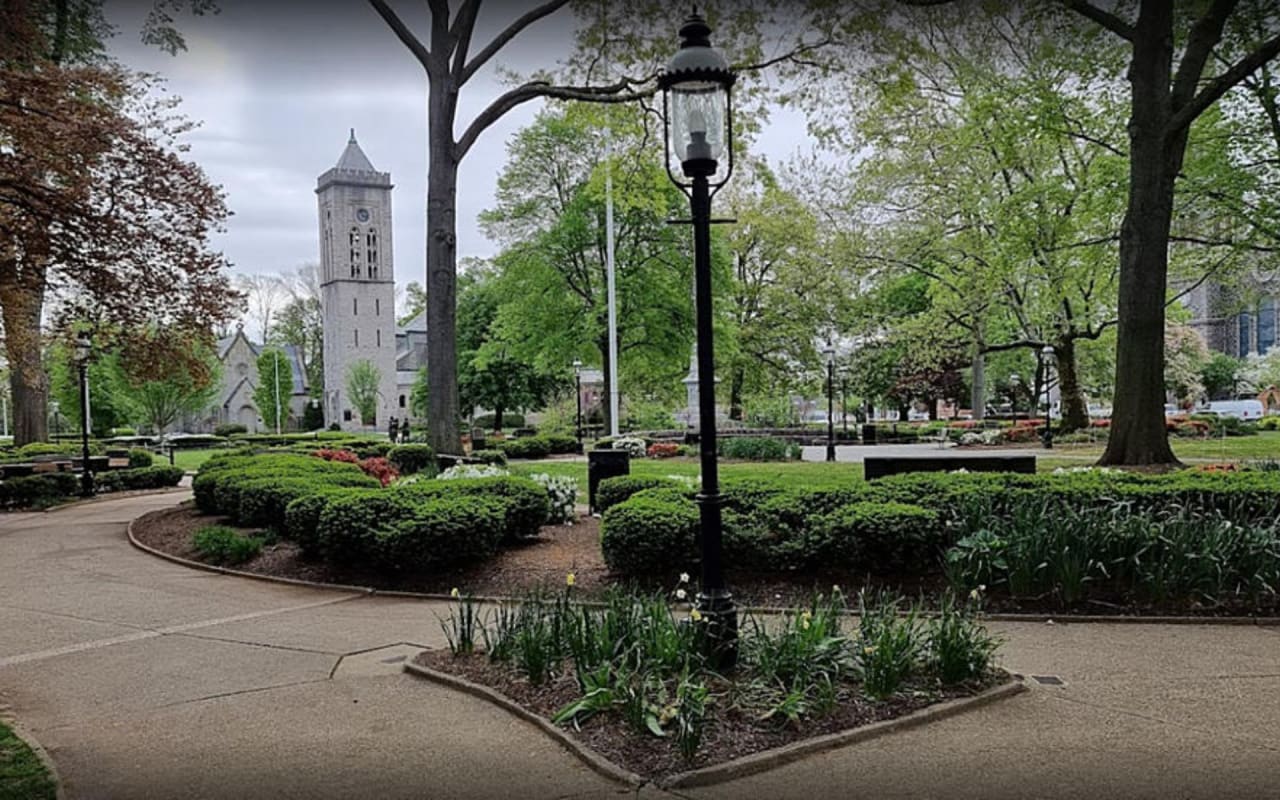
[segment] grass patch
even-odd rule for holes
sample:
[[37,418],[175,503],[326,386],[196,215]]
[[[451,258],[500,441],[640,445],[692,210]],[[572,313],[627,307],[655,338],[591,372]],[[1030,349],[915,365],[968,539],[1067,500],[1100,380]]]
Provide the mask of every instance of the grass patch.
[[0,800],[53,800],[56,796],[56,786],[48,770],[31,748],[7,726],[0,721]]
[[[210,458],[223,450],[216,448],[177,450],[174,454],[174,465],[188,471],[196,471]],[[167,463],[167,454],[157,456],[157,463]]]

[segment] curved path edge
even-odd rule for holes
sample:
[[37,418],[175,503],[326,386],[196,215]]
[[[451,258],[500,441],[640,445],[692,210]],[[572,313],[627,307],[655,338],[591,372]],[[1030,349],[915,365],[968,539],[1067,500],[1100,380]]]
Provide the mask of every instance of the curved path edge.
[[34,754],[48,772],[50,779],[54,784],[56,800],[66,800],[66,792],[54,759],[33,734],[34,733],[13,716],[6,714],[0,714],[0,718],[13,732]]
[[651,782],[663,789],[687,788],[717,784],[776,768],[816,753],[850,744],[865,741],[954,716],[1030,690],[1022,676],[1004,671],[1010,680],[972,696],[938,703],[900,717],[807,739],[703,768],[677,773],[654,782],[615,764],[543,717],[529,710],[495,690],[454,675],[409,662],[402,667],[407,673],[491,702],[541,730],[593,770],[605,777],[634,788]]

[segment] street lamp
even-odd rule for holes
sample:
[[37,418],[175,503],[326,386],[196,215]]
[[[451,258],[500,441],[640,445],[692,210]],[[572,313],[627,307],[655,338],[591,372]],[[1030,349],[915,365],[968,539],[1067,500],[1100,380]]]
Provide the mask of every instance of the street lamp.
[[1047,449],[1053,449],[1053,436],[1051,414],[1050,373],[1055,355],[1055,350],[1052,345],[1046,344],[1040,351],[1042,372],[1045,395],[1045,425],[1042,435],[1043,447]]
[[61,435],[60,403],[55,400],[50,402],[50,408],[53,414],[54,420],[54,430],[55,436]]
[[834,409],[833,405],[834,391],[834,370],[836,351],[829,340],[823,354],[827,368],[828,429],[826,452],[826,462],[836,462],[836,452],[834,438]]
[[582,405],[581,379],[583,364],[581,360],[575,359],[572,364],[575,376],[577,413],[576,420],[576,433],[579,454],[583,452],[583,428]]
[[732,87],[736,78],[724,55],[710,45],[710,26],[694,11],[680,28],[681,46],[657,80],[663,95],[665,162],[669,178],[690,198],[694,245],[695,301],[699,403],[701,490],[696,497],[700,512],[701,590],[697,597],[697,609],[707,624],[708,655],[719,668],[730,668],[736,663],[738,654],[738,627],[735,603],[725,584],[722,560],[722,524],[717,459],[715,405],[715,374],[710,243],[711,198],[728,180],[733,170]]
[[1017,421],[1017,391],[1020,384],[1020,376],[1015,373],[1010,375],[1009,382],[1010,382],[1011,412],[1015,425]]
[[91,344],[87,335],[80,335],[74,342],[74,360],[78,369],[81,404],[82,446],[82,474],[81,497],[91,497],[94,493],[94,480],[90,463],[89,441],[90,423],[90,403],[87,371],[91,354]]

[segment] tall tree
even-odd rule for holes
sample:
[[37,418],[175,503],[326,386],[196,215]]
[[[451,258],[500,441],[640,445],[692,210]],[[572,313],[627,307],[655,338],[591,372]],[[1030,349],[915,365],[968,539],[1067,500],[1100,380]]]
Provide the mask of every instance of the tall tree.
[[132,333],[109,361],[113,373],[110,379],[116,401],[121,402],[130,418],[146,423],[156,434],[160,434],[184,416],[198,414],[206,410],[216,397],[221,378],[221,365],[208,334],[193,334],[182,328],[164,329],[152,326]]
[[266,427],[271,430],[282,430],[290,414],[290,402],[294,389],[294,385],[291,366],[287,355],[279,348],[270,347],[263,350],[256,363],[258,378],[253,394],[253,399]]
[[41,326],[47,314],[55,331],[83,321],[100,334],[95,346],[104,348],[106,333],[153,325],[197,331],[228,318],[237,299],[223,271],[224,258],[208,249],[209,234],[219,229],[227,213],[222,194],[195,165],[183,159],[179,137],[191,126],[175,112],[176,101],[154,99],[149,81],[101,58],[100,8],[97,3],[9,1],[0,6],[0,192],[0,319],[3,323],[18,444],[46,437],[48,379],[41,362]]
[[[462,89],[496,56],[537,23],[570,5],[570,0],[547,0],[522,12],[483,46],[473,52],[473,40],[482,0],[464,0],[452,15],[447,0],[428,0],[429,32],[422,37],[384,0],[368,1],[426,72],[428,131],[427,244],[428,353],[430,390],[429,442],[442,453],[459,449],[456,320],[456,191],[459,165],[481,135],[513,108],[540,98],[616,103],[642,99],[653,93],[657,67],[676,45],[669,8],[646,3],[604,8],[583,6],[598,22],[579,31],[578,38],[585,51],[581,60],[593,66],[577,72],[583,82],[579,85],[553,83],[546,74],[539,74],[509,89],[487,105],[457,134],[457,111]],[[729,18],[717,41],[727,51],[748,62],[760,49],[749,45],[757,37],[757,24],[771,9],[768,3],[752,2],[745,12]],[[606,78],[597,83],[605,42],[625,43],[626,48],[615,48],[612,55],[638,67],[637,77]],[[809,48],[799,45],[760,65],[783,61]],[[722,6],[744,7],[742,2]]]
[[245,296],[248,317],[257,325],[261,333],[263,344],[267,344],[270,338],[278,311],[285,302],[288,295],[281,277],[273,275],[259,274],[238,274],[235,279],[236,288]]
[[313,264],[306,264],[293,271],[282,273],[280,277],[281,284],[289,299],[287,303],[275,313],[268,342],[277,345],[292,345],[299,355],[307,384],[313,397],[321,397],[323,389],[323,317],[321,307],[318,267]]

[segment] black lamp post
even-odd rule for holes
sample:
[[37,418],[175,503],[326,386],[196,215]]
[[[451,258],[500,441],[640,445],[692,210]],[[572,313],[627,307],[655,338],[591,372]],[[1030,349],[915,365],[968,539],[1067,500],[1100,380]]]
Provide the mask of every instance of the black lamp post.
[[697,609],[705,623],[710,659],[720,668],[731,668],[738,657],[738,627],[735,603],[725,584],[722,556],[722,524],[717,462],[710,231],[712,194],[726,183],[733,170],[732,87],[736,78],[723,54],[710,46],[710,26],[694,11],[680,28],[681,46],[657,81],[663,93],[665,158],[668,177],[690,197],[694,241],[695,305],[699,391],[701,490],[696,497],[700,512],[701,589],[697,597]]
[[572,364],[575,376],[577,410],[576,423],[576,433],[579,453],[583,452],[583,430],[582,407],[581,376],[583,364],[581,360],[575,359]]
[[827,368],[828,429],[826,452],[826,462],[836,462],[836,453],[834,437],[834,368],[836,352],[829,341],[823,353]]
[[1011,411],[1015,425],[1017,421],[1017,393],[1020,382],[1020,378],[1016,373],[1010,375],[1009,379],[1010,383]]
[[842,376],[841,384],[842,412],[842,425],[845,439],[848,439],[847,390],[847,383],[846,378]]
[[82,474],[81,497],[91,497],[94,493],[94,481],[90,461],[89,440],[90,426],[90,403],[87,371],[91,354],[91,344],[87,335],[81,335],[76,339],[74,347],[74,359],[78,369],[81,406],[82,450]]
[[1042,365],[1041,366],[1045,395],[1045,425],[1042,434],[1043,445],[1045,449],[1053,449],[1053,437],[1051,413],[1052,405],[1050,391],[1051,382],[1050,377],[1055,351],[1052,345],[1046,344],[1040,351]]

